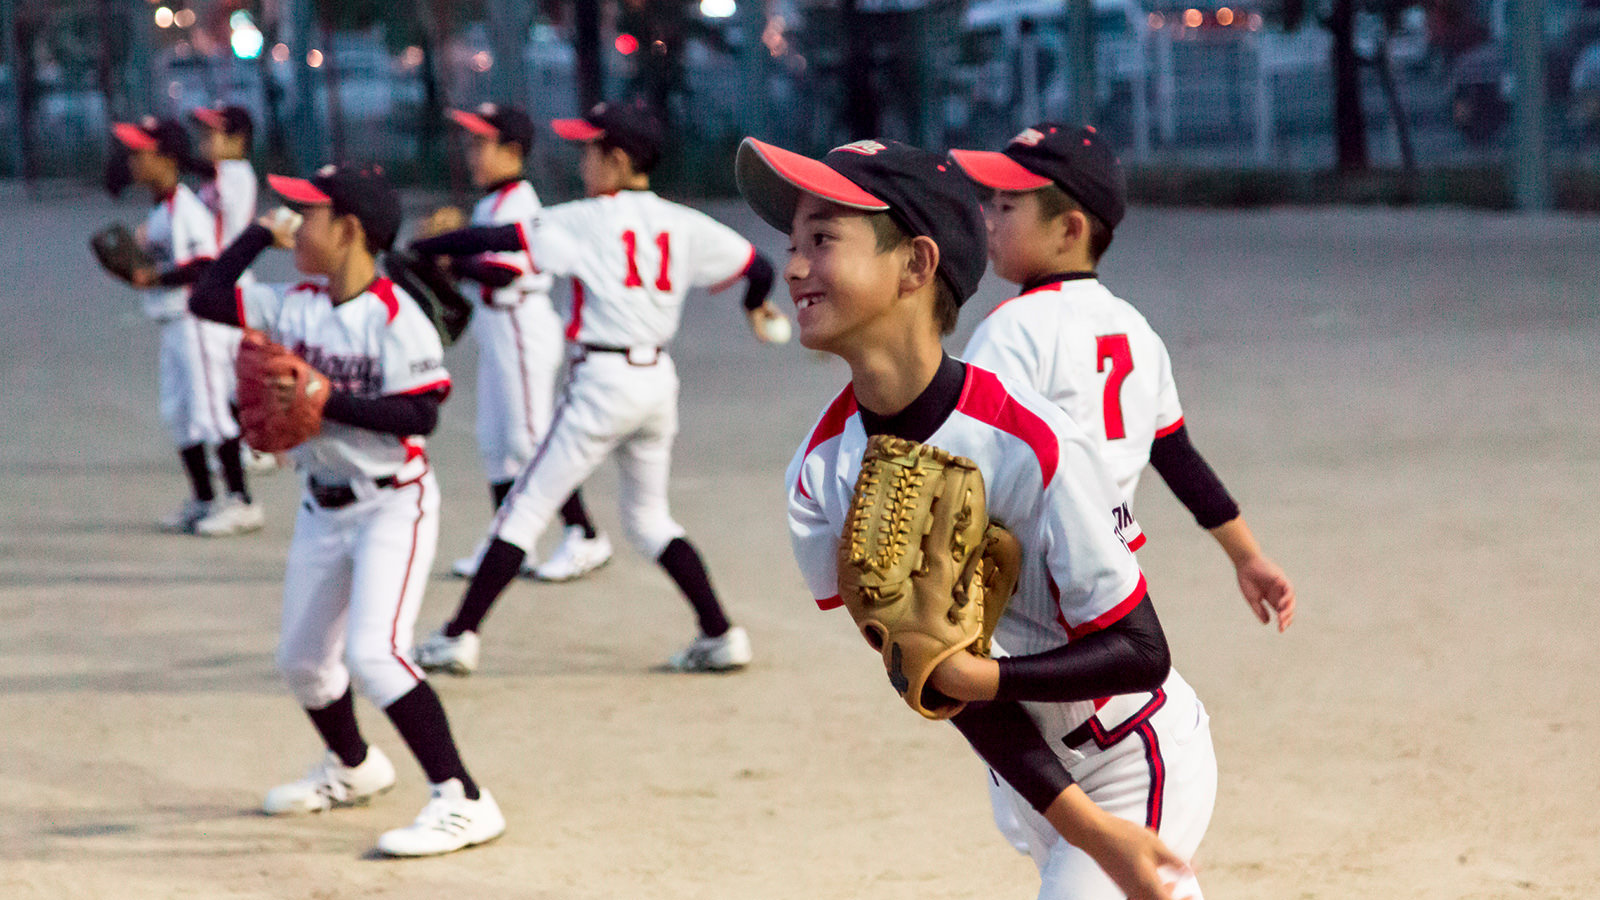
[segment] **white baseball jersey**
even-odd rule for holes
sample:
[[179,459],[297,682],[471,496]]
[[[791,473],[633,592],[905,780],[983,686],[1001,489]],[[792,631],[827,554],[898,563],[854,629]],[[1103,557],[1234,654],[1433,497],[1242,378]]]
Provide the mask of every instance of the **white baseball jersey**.
[[[155,261],[158,269],[176,267],[197,258],[213,258],[219,253],[215,218],[191,189],[181,183],[167,197],[153,207],[146,219],[144,231],[144,247]],[[148,317],[157,321],[169,321],[187,316],[189,289],[185,287],[145,289],[141,291],[142,307]]]
[[200,198],[214,215],[218,247],[226,247],[256,219],[258,183],[255,171],[249,160],[230,160],[216,161],[214,179],[201,189]]
[[[537,218],[543,207],[532,185],[527,180],[519,180],[503,186],[480,199],[474,207],[470,224],[477,226],[493,226],[529,222]],[[528,253],[524,252],[488,253],[479,256],[478,260],[517,272],[517,278],[504,288],[496,289],[483,286],[483,303],[493,306],[511,306],[521,304],[528,293],[542,295],[547,304],[553,281],[552,275],[535,269]]]
[[[364,397],[450,391],[451,384],[437,331],[416,303],[386,278],[379,278],[363,293],[334,307],[323,285],[312,281],[294,285],[240,284],[237,288],[240,321],[247,327],[262,330],[327,376],[333,389]],[[423,436],[397,437],[326,420],[319,434],[289,452],[298,467],[323,484],[335,484],[388,477],[409,481],[427,468]]]
[[524,231],[522,240],[534,266],[545,273],[574,276],[574,298],[566,332],[568,341],[612,347],[660,347],[676,334],[685,297],[691,287],[710,287],[714,293],[732,285],[745,274],[756,253],[750,242],[733,230],[697,210],[662,199],[650,190],[632,190],[545,207]]
[[1016,382],[1029,385],[1069,415],[1095,441],[1106,466],[1126,500],[1131,501],[1155,439],[1179,429],[1183,416],[1167,350],[1144,316],[1093,278],[1080,278],[1043,286],[1000,304],[977,328],[963,353],[964,358]]

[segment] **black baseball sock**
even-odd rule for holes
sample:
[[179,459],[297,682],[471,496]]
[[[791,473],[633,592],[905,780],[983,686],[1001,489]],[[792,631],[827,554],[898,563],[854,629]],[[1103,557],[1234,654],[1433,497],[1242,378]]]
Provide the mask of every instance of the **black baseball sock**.
[[478,800],[480,795],[478,787],[466,770],[453,739],[445,712],[436,694],[428,683],[422,681],[412,690],[388,706],[384,710],[420,764],[430,782],[436,784],[455,778],[461,780],[467,799]]
[[495,512],[501,507],[515,482],[511,480],[505,481],[491,482],[489,487],[491,492],[492,501]]
[[590,519],[581,498],[580,489],[575,489],[567,499],[561,509],[561,514],[564,524],[569,527],[577,526],[583,528],[585,537],[590,540],[597,536],[597,532]]
[[674,581],[695,610],[702,634],[712,637],[723,635],[730,626],[711,585],[708,574],[699,555],[692,545],[682,538],[677,538],[667,545],[658,558],[659,563]]
[[215,495],[206,455],[206,449],[204,443],[197,443],[181,448],[180,456],[191,485],[192,495],[197,500],[208,503],[215,499]]
[[345,766],[352,768],[361,764],[367,756],[368,746],[360,734],[353,707],[353,693],[348,689],[339,699],[320,709],[306,709],[307,713],[327,746],[341,761]]
[[446,625],[444,634],[449,637],[456,637],[467,631],[477,631],[488,611],[504,590],[518,575],[526,555],[522,549],[496,538],[489,545],[452,621]]
[[242,457],[243,450],[240,438],[236,437],[220,444],[217,451],[223,472],[223,478],[228,491],[241,497],[245,503],[250,503],[251,499],[247,486]]

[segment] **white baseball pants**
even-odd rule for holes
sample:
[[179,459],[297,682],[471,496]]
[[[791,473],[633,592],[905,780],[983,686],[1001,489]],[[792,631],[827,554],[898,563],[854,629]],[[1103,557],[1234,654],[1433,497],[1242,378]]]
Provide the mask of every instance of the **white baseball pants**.
[[354,680],[356,690],[381,709],[411,691],[424,677],[412,658],[413,632],[436,549],[439,523],[439,493],[431,468],[417,479],[392,488],[377,488],[369,482],[354,483],[358,500],[339,509],[323,509],[306,494],[295,522],[283,592],[283,615],[276,663],[298,702],[307,709],[322,708],[342,696]]
[[622,353],[590,352],[573,363],[566,389],[557,407],[548,436],[518,478],[490,527],[490,535],[530,552],[570,494],[585,481],[606,457],[615,452],[619,468],[619,501],[625,534],[632,547],[654,561],[671,541],[686,534],[670,514],[668,496],[671,450],[677,427],[678,378],[671,360],[663,351],[652,365],[637,365]]
[[231,409],[235,388],[234,363],[242,333],[239,329],[185,315],[162,323],[159,356],[159,406],[161,418],[179,449],[199,443],[218,444],[239,436],[239,427]]
[[555,399],[556,382],[564,361],[565,344],[560,317],[555,313],[547,296],[527,293],[523,302],[514,306],[478,306],[471,319],[471,328],[478,349],[476,433],[483,466],[490,483],[513,480],[534,454],[548,428]]

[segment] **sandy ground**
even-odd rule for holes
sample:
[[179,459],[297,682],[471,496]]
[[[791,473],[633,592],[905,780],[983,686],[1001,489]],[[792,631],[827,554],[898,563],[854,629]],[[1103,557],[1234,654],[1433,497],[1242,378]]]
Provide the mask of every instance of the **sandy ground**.
[[[256,482],[271,518],[264,533],[223,542],[159,535],[152,524],[181,498],[183,479],[155,412],[155,329],[92,267],[83,239],[94,226],[141,211],[69,192],[36,205],[0,192],[0,357],[4,430],[0,453],[0,897],[958,898],[1034,896],[1036,874],[990,827],[979,766],[952,729],[918,720],[885,688],[878,664],[842,616],[814,610],[788,551],[781,497],[783,466],[845,374],[799,347],[757,347],[729,297],[693,297],[676,350],[685,386],[672,501],[759,655],[745,674],[682,678],[653,669],[693,633],[690,616],[662,573],[626,550],[596,577],[571,586],[514,585],[488,623],[481,674],[438,684],[473,772],[497,793],[511,826],[499,842],[448,858],[394,863],[366,855],[379,831],[408,822],[426,797],[422,776],[381,714],[361,705],[367,735],[399,762],[402,785],[369,808],[292,821],[257,814],[261,791],[304,770],[319,742],[271,668],[280,584],[296,488],[286,473]],[[1285,637],[1254,625],[1220,554],[1152,476],[1137,509],[1151,542],[1141,555],[1182,671],[1210,707],[1221,770],[1220,796],[1199,865],[1210,898],[1588,898],[1600,879],[1596,791],[1600,466],[1600,222],[1456,212],[1318,211],[1204,212],[1140,209],[1124,225],[1105,267],[1106,280],[1141,306],[1172,348],[1192,432],[1242,502],[1257,533],[1298,583],[1301,617]],[[472,440],[472,348],[450,352],[458,388],[432,446],[446,500],[437,573],[478,539],[489,510]],[[433,628],[455,605],[460,583],[433,581],[419,627]],[[615,530],[614,475],[604,468],[588,491],[601,523]],[[734,204],[713,206],[777,256],[784,243]],[[1005,288],[987,282],[953,348]]]

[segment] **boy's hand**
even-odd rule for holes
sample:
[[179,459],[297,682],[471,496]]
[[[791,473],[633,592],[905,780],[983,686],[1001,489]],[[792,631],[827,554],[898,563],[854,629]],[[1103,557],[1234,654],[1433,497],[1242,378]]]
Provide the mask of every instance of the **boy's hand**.
[[1064,839],[1086,852],[1131,900],[1183,900],[1174,896],[1170,887],[1189,873],[1188,865],[1164,844],[1156,833],[1143,826],[1106,813],[1091,801],[1075,784],[1063,792],[1044,814]]
[[765,343],[781,344],[787,342],[792,331],[789,321],[772,302],[768,301],[756,308],[747,312],[747,318],[757,339]]
[[155,285],[158,277],[155,268],[141,267],[133,270],[130,274],[129,281],[135,288],[147,288]]
[[934,689],[953,699],[963,701],[985,701],[993,699],[997,692],[999,677],[999,666],[995,660],[976,656],[968,652],[958,652],[943,661],[931,672],[929,680]]
[[272,233],[274,246],[283,249],[293,249],[295,234],[303,220],[301,215],[285,207],[280,207],[273,212],[258,218],[257,223]]
[[1273,613],[1277,615],[1279,633],[1284,632],[1293,621],[1295,606],[1294,588],[1284,571],[1274,562],[1263,554],[1238,562],[1236,573],[1241,592],[1259,621],[1265,624],[1269,622]]

